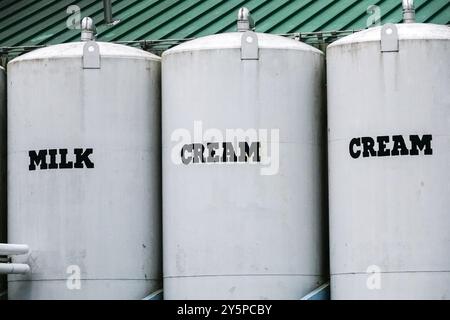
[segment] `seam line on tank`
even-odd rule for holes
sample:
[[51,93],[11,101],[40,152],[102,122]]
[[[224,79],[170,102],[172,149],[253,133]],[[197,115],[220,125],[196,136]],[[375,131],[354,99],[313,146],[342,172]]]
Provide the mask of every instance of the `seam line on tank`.
[[[80,279],[80,281],[117,281],[115,280],[122,281],[160,281],[161,279],[162,278],[157,278],[137,279],[127,279],[117,278],[111,279],[107,278],[109,279]],[[40,281],[65,281],[69,280],[67,278],[63,278],[63,279],[23,279],[8,280],[8,282],[21,282]]]
[[[354,138],[352,137],[346,137],[342,138],[338,138],[332,139],[328,139],[328,143],[332,142],[347,141],[350,139]],[[432,136],[437,137],[450,137],[450,135],[439,134],[435,134]],[[387,133],[386,135],[388,135]]]
[[[137,148],[113,148],[101,150],[96,153],[100,153],[107,154],[111,152],[126,152],[138,150],[143,152],[150,153],[154,152],[154,151],[159,148],[154,147],[142,149],[140,149],[136,147]],[[278,141],[279,144],[302,144],[311,146],[322,147],[326,146],[326,144],[322,142],[317,142],[319,143],[308,141]],[[27,153],[31,150],[25,149],[27,150],[20,150],[8,151],[9,156],[10,155],[15,155]],[[168,147],[164,147],[161,149],[169,149],[173,148],[170,146],[166,146]],[[269,143],[272,141],[269,140],[265,141],[260,141],[265,143]],[[52,147],[47,147],[50,148],[54,148]],[[56,147],[53,149],[57,149]]]
[[[151,153],[158,148],[156,147],[147,148],[143,149],[135,147],[134,148],[130,147],[131,148],[112,148],[102,151],[101,149],[98,153],[107,154],[111,152],[128,152],[138,150],[141,152]],[[15,155],[20,154],[27,153],[31,150],[16,150],[8,152],[8,154]],[[50,148],[57,149],[59,148],[53,147],[47,147]]]
[[[387,271],[375,272],[378,274],[391,274],[406,273],[404,274],[413,273],[450,273],[450,270],[438,270],[434,271]],[[372,272],[345,272],[341,273],[332,273],[329,275],[333,276],[338,275],[336,276],[343,275],[351,275],[360,274],[369,275],[374,273]]]
[[326,275],[308,274],[213,274],[209,275],[188,275],[168,276],[163,276],[163,278],[181,278],[202,277],[235,277],[250,276],[254,277],[273,276],[298,276],[319,277],[326,277]]

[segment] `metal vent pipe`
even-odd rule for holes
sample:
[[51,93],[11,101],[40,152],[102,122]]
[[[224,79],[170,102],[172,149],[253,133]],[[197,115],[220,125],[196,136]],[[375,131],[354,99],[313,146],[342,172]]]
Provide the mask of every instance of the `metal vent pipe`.
[[104,10],[104,18],[106,23],[109,24],[113,23],[112,11],[112,7],[111,0],[103,0]]
[[238,13],[237,24],[237,28],[238,32],[252,31],[255,27],[255,24],[253,19],[250,14],[250,11],[245,7],[243,7],[239,9]]
[[91,41],[95,40],[96,36],[96,29],[95,24],[92,18],[88,17],[86,17],[82,19],[81,24],[81,41]]
[[412,0],[403,0],[403,22],[406,23],[415,23],[415,12],[414,1]]

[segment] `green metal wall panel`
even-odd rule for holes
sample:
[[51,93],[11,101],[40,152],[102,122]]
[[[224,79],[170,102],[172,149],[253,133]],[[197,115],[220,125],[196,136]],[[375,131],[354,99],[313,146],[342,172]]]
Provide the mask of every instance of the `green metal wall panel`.
[[[103,4],[101,0],[0,0],[0,47],[47,45],[79,40],[79,30],[69,30],[65,24],[70,15],[66,11],[69,5],[77,5],[81,10],[81,16],[92,16],[98,27],[98,39],[104,41],[133,41],[137,40],[182,39],[235,30],[236,14],[239,7],[247,6],[256,20],[256,31],[283,34],[288,33],[362,29],[367,27],[367,22],[371,15],[367,10],[372,4],[380,7],[381,23],[401,22],[401,0],[112,0],[114,19],[121,19],[119,24],[112,26],[105,26],[103,19]],[[417,22],[450,24],[450,0],[416,0]]]

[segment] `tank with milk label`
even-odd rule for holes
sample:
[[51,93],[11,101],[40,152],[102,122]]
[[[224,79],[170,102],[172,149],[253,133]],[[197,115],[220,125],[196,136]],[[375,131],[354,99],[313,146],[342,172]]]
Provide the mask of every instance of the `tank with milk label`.
[[324,56],[322,52],[304,43],[278,36],[253,32],[248,11],[244,8],[239,11],[238,32],[203,37],[180,45],[165,52],[162,57],[163,191],[163,239],[164,299],[298,299],[317,287],[327,279],[326,180],[325,143],[324,139],[325,115],[323,94],[324,84]]
[[[4,69],[0,65],[0,243],[6,242],[6,74]],[[6,298],[6,276],[1,274],[0,275],[0,300]]]
[[412,1],[404,1],[405,23],[372,28],[346,37],[330,45],[327,52],[328,93],[330,226],[331,299],[450,299],[450,82],[450,30],[449,26],[414,23],[414,11]]
[[32,270],[28,275],[9,275],[9,299],[140,299],[161,287],[161,267],[160,136],[160,58],[144,51],[125,46],[94,41],[92,19],[83,19],[82,41],[52,46],[34,51],[14,59],[8,66],[8,239],[10,243],[25,243],[31,248],[28,255],[16,257],[14,262],[27,262]]

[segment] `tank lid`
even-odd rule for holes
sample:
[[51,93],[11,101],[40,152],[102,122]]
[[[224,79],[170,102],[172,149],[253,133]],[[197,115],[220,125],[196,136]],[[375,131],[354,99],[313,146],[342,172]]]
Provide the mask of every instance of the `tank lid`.
[[[71,43],[68,43],[50,46],[32,51],[16,58],[12,60],[9,64],[12,64],[16,62],[30,60],[56,59],[69,58],[81,58],[83,55],[83,49],[86,42],[75,42]],[[135,48],[129,46],[104,42],[95,42],[98,44],[101,57],[116,58],[129,58],[153,60],[159,61],[161,58],[151,53]]]
[[[450,28],[444,25],[413,23],[408,23],[406,24],[396,24],[399,40],[450,40]],[[347,36],[332,43],[328,48],[345,45],[348,45],[356,43],[370,42],[381,41],[381,34],[382,26],[378,26]]]
[[[233,32],[229,33],[225,33],[203,37],[183,43],[164,52],[162,57],[175,53],[196,51],[224,49],[240,49],[242,45],[242,32]],[[292,50],[307,51],[315,53],[323,54],[321,51],[305,43],[281,36],[263,33],[256,33],[259,49],[281,49]]]

